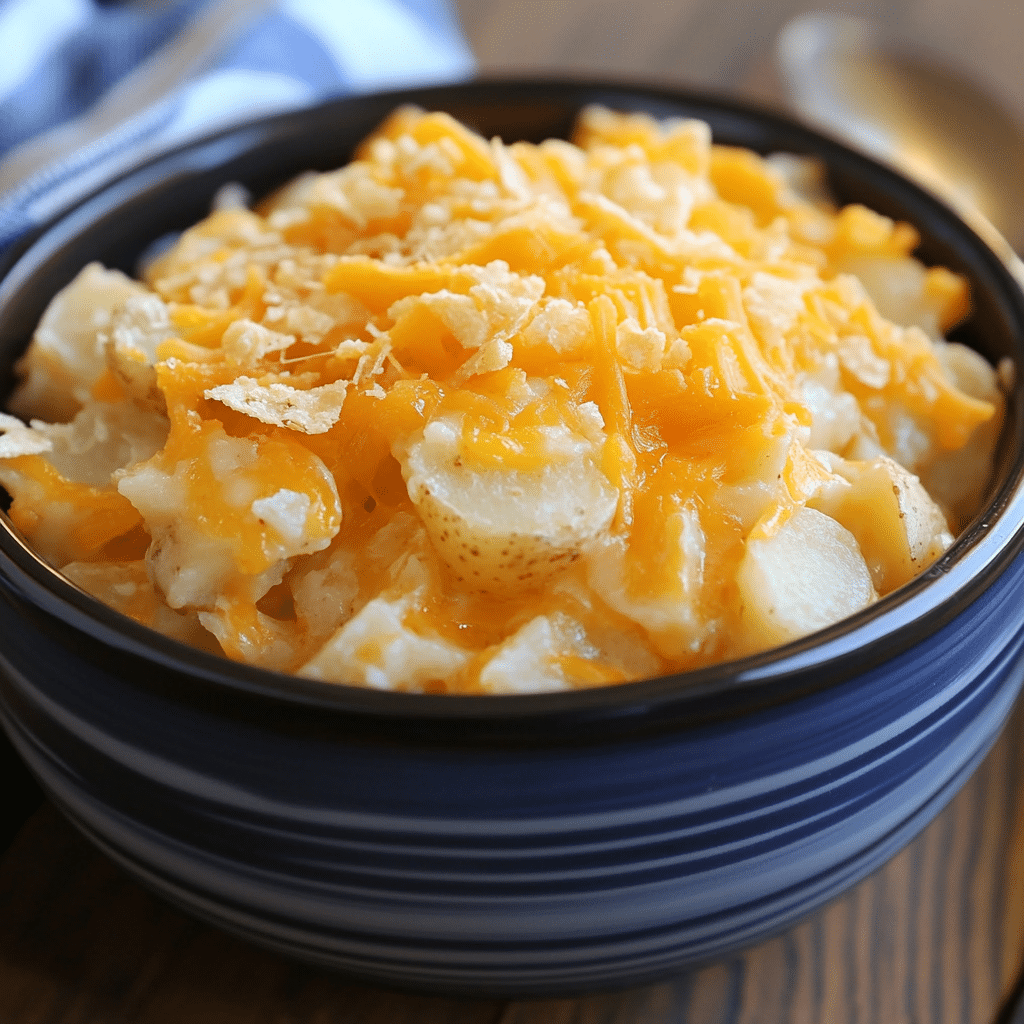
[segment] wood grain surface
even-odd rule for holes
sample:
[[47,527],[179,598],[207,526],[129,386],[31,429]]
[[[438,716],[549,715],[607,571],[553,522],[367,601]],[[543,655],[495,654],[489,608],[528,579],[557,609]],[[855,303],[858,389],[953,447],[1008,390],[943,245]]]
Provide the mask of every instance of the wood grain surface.
[[[856,889],[790,931],[745,953],[647,988],[547,1001],[466,1000],[392,993],[290,963],[192,920],[135,884],[88,844],[48,805],[32,817],[0,863],[0,1024],[501,1024],[989,1024],[1024,964],[1024,710],[1018,708],[998,745],[960,794],[916,841]],[[812,6],[800,0],[768,0],[756,5],[726,0],[456,0],[460,17],[484,71],[603,73],[737,91],[774,104],[782,101],[770,65],[771,42],[784,21]],[[1024,118],[1024,77],[1019,74],[1019,42],[1024,36],[1024,5],[996,0],[969,5],[957,0],[858,0],[840,9],[881,19],[894,30],[967,69]]]

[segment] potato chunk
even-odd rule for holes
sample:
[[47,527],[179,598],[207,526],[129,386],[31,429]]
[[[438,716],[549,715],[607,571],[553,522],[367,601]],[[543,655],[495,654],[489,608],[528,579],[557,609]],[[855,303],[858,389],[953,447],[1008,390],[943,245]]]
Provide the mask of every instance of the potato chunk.
[[406,625],[404,620],[413,599],[408,595],[397,599],[375,598],[339,629],[315,656],[299,669],[299,674],[309,678],[351,682],[378,689],[421,690],[450,678],[464,666],[469,656],[462,648],[439,637],[422,636]]
[[824,628],[869,605],[876,597],[869,570],[853,535],[835,520],[811,507],[799,508],[772,536],[749,538],[737,575],[743,606],[742,616],[753,642],[762,648],[781,644]]
[[106,368],[105,344],[115,318],[131,298],[149,298],[148,289],[118,271],[105,269],[99,263],[90,263],[49,304],[36,330],[31,347],[17,367],[23,380],[8,403],[12,411],[52,421],[67,421],[89,399],[92,386]]
[[579,557],[583,545],[607,530],[616,510],[618,494],[590,456],[547,462],[538,470],[480,470],[464,466],[458,454],[457,434],[446,425],[435,421],[410,444],[400,461],[410,497],[418,510],[436,551],[460,585],[471,592],[495,594],[537,588]]
[[827,485],[809,504],[843,524],[855,537],[879,594],[887,594],[916,576],[947,549],[953,540],[941,511],[917,478],[891,459],[881,456],[869,462],[851,462],[835,457],[829,459],[833,469],[848,486],[838,482]]

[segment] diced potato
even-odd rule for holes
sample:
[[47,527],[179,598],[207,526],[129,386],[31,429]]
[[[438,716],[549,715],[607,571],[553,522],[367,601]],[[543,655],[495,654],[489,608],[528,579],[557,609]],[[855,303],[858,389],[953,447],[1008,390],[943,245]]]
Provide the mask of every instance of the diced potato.
[[11,410],[25,417],[32,416],[52,421],[67,421],[89,398],[92,387],[106,368],[104,342],[116,316],[131,298],[148,296],[148,290],[119,271],[106,269],[97,263],[90,263],[51,301],[36,330],[32,345],[17,367],[22,381],[9,402]]
[[570,689],[569,685],[560,667],[558,657],[564,647],[559,642],[557,627],[548,617],[538,616],[521,628],[500,646],[480,671],[480,684],[486,691],[498,694],[534,693]]
[[833,456],[827,460],[845,484],[838,482],[827,485],[807,503],[843,524],[854,536],[869,569],[875,589],[881,595],[887,594],[920,573],[946,550],[953,540],[941,511],[922,486],[917,478],[891,459],[881,456],[870,462],[850,462]]
[[644,592],[637,593],[635,585],[636,567],[630,565],[628,548],[621,537],[613,537],[589,547],[586,556],[587,578],[594,593],[619,614],[642,627],[657,655],[670,660],[688,660],[714,644],[719,624],[701,608],[701,599],[704,588],[707,542],[698,511],[692,506],[675,511],[664,524],[662,564],[642,567],[638,572],[658,584]]
[[976,352],[956,343],[940,344],[936,350],[940,360],[957,386],[968,395],[992,403],[998,412],[991,419],[977,428],[966,445],[959,449],[942,452],[918,472],[926,490],[945,511],[950,527],[956,532],[961,531],[980,506],[993,475],[996,446],[1004,415],[1006,403],[999,386],[995,369]]
[[[211,610],[226,591],[253,604],[281,580],[291,558],[325,549],[340,526],[341,510],[334,482],[318,458],[307,450],[260,438],[233,438],[215,423],[204,432],[195,434],[193,458],[168,462],[163,453],[120,474],[117,489],[141,514],[152,539],[148,559],[152,575],[171,608],[195,607]],[[274,453],[274,475],[268,475],[260,460],[261,451]]]
[[251,601],[234,599],[221,596],[216,601],[212,609],[198,611],[197,616],[203,627],[219,642],[221,650],[233,659],[273,670],[287,671],[296,667],[301,636],[295,620],[281,621],[263,612]]
[[853,535],[832,518],[814,509],[805,507],[797,510],[773,535],[749,539],[737,575],[743,609],[742,619],[754,649],[782,644],[826,627],[864,608],[876,598],[870,572]]
[[355,554],[351,551],[343,548],[329,552],[330,556],[322,566],[308,565],[290,581],[296,617],[306,630],[322,644],[354,612],[359,595],[359,586],[355,568]]
[[458,455],[457,434],[450,426],[435,421],[414,441],[400,459],[410,498],[416,506],[436,550],[458,584],[471,591],[497,595],[538,588],[579,558],[584,545],[608,530],[616,509],[619,494],[590,457],[548,462],[540,471],[475,470],[464,465]]
[[969,311],[965,281],[946,271],[929,270],[917,262],[891,255],[858,255],[846,257],[838,267],[842,272],[854,275],[860,280],[883,316],[904,327],[918,326],[932,339],[941,339],[943,331],[952,326]]
[[[188,487],[188,464],[182,463],[169,473],[151,461],[134,470],[119,482],[119,491],[140,511],[152,539],[147,558],[153,578],[170,608],[178,610],[186,608],[213,608],[220,593],[231,583],[236,583],[241,575],[237,565],[237,544],[233,536],[212,534],[203,529],[201,523],[194,522]],[[256,573],[245,575],[245,594],[252,602],[260,599],[270,588],[280,582],[285,566],[276,560]]]
[[96,403],[83,408],[68,424],[46,424],[35,420],[36,429],[51,440],[52,448],[47,458],[65,478],[101,487],[112,485],[112,476],[118,470],[136,464],[149,458],[162,448],[167,438],[168,424],[165,416],[158,414],[140,415],[139,407],[132,402]]
[[335,680],[360,684],[379,689],[421,690],[433,683],[442,683],[457,673],[469,659],[469,652],[446,640],[422,636],[405,626],[404,619],[411,603],[406,597],[394,601],[376,597],[338,631],[317,654],[299,669],[299,674],[309,678]]

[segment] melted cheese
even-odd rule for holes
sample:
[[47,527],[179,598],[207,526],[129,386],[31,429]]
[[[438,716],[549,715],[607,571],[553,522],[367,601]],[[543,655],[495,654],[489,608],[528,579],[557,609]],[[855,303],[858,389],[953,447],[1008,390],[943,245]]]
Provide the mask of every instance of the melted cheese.
[[[148,270],[145,287],[91,267],[56,299],[23,363],[17,411],[79,413],[96,439],[61,443],[59,469],[49,439],[85,437],[87,429],[32,426],[44,439],[15,431],[0,470],[15,523],[80,585],[151,626],[255,664],[359,685],[438,692],[519,692],[609,684],[722,660],[794,638],[852,612],[918,573],[952,541],[943,513],[971,514],[987,473],[958,474],[956,465],[989,466],[1003,406],[992,369],[940,339],[970,304],[963,279],[912,259],[917,232],[856,205],[836,212],[798,197],[776,164],[743,150],[712,145],[706,125],[586,110],[572,142],[490,144],[443,114],[395,112],[343,170],[300,178],[254,211],[220,211],[189,231]],[[152,425],[120,448],[99,436],[126,407]],[[937,481],[940,510],[916,477]],[[111,470],[111,451],[129,451]]]

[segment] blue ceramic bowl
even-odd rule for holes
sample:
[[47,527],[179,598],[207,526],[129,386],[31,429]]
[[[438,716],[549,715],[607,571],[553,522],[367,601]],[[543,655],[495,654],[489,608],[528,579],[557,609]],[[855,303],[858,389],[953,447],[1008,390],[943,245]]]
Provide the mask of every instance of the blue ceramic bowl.
[[[586,692],[510,697],[403,695],[300,680],[219,660],[149,632],[84,596],[36,557],[6,520],[0,526],[0,708],[9,736],[52,798],[100,847],[155,890],[203,918],[288,954],[389,984],[450,992],[547,993],[638,983],[765,939],[836,895],[884,862],[938,812],[991,746],[1021,685],[1024,609],[1024,460],[1017,386],[991,502],[944,557],[921,578],[844,623],[771,653],[693,673]],[[151,240],[200,218],[220,184],[239,180],[259,195],[304,168],[336,166],[399,101],[448,110],[489,134],[536,140],[565,132],[584,103],[705,118],[719,140],[765,150],[817,153],[828,163],[837,195],[912,221],[923,233],[922,254],[970,276],[976,312],[961,336],[992,358],[1008,355],[1024,366],[1024,299],[1011,271],[950,211],[903,178],[817,134],[765,112],[697,95],[603,84],[499,82],[344,100],[233,130],[150,163],[99,192],[35,238],[0,286],[0,364],[9,369],[50,296],[91,258],[128,269]]]

